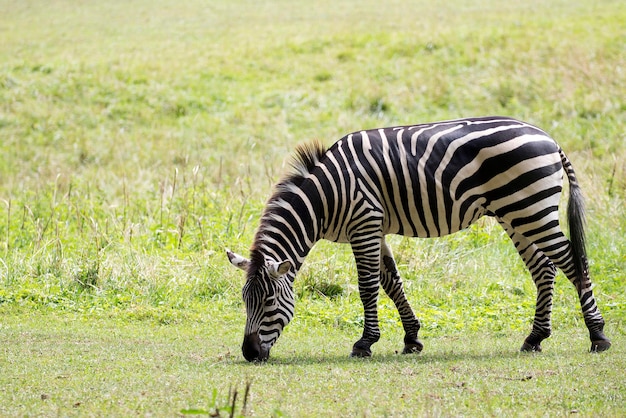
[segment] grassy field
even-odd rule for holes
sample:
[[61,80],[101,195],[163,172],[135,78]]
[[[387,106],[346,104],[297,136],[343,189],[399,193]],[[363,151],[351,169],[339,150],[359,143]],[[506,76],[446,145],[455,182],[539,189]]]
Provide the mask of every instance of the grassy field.
[[[236,413],[257,416],[373,416],[626,415],[626,278],[626,4],[616,0],[497,2],[358,1],[168,1],[98,2],[0,0],[0,416],[140,415],[169,416],[195,412],[228,412],[229,390],[237,389]],[[614,346],[602,355],[587,355],[588,341],[574,289],[561,274],[557,278],[553,334],[539,356],[516,353],[531,325],[536,289],[502,229],[487,220],[465,232],[436,240],[391,239],[411,301],[423,323],[424,352],[419,356],[397,356],[403,333],[396,313],[386,296],[379,301],[382,335],[371,360],[348,359],[351,346],[361,333],[362,316],[350,248],[321,242],[313,251],[296,281],[296,317],[277,344],[267,365],[247,365],[240,354],[245,312],[239,296],[244,277],[225,260],[224,247],[246,253],[264,203],[295,145],[314,138],[329,144],[351,130],[489,114],[511,115],[541,126],[553,135],[572,161],[587,198],[589,252],[595,292]],[[252,382],[245,410],[242,396],[247,382]]]

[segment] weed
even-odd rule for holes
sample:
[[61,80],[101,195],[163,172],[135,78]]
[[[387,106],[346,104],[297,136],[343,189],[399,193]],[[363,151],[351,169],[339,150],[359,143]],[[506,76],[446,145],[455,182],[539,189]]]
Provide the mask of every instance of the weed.
[[94,263],[86,266],[74,274],[74,279],[80,287],[85,290],[89,290],[94,289],[98,287],[99,276],[99,272],[100,268],[98,263],[94,261]]
[[237,403],[239,394],[237,388],[232,389],[229,387],[227,399],[223,405],[218,402],[218,393],[217,389],[213,389],[211,402],[208,409],[198,409],[194,408],[184,409],[179,412],[183,415],[206,415],[212,417],[223,417],[227,416],[231,418],[236,417],[242,417],[246,416],[248,397],[249,399],[249,391],[251,384],[249,380],[245,386],[240,412],[237,414]]

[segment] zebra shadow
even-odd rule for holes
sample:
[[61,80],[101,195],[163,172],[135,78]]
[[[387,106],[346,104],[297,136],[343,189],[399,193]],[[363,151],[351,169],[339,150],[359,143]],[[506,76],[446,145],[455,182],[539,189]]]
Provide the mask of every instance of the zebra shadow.
[[495,360],[502,361],[528,358],[538,355],[545,357],[551,355],[547,353],[535,353],[521,352],[512,348],[508,350],[504,349],[495,351],[491,350],[484,353],[469,352],[461,350],[451,350],[442,352],[411,354],[389,353],[375,353],[372,357],[362,358],[351,357],[347,355],[333,354],[314,354],[310,355],[294,354],[282,354],[272,357],[265,363],[266,367],[291,365],[296,366],[318,366],[322,364],[334,365],[359,364],[397,364],[416,365],[451,364],[464,361],[491,363]]

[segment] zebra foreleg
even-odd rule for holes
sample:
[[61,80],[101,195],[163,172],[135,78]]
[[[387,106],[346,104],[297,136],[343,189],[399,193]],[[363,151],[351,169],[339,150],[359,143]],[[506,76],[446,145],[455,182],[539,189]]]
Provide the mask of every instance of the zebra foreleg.
[[391,250],[383,240],[382,244],[381,265],[381,284],[386,293],[393,301],[399,313],[405,332],[403,354],[418,353],[422,351],[423,345],[418,338],[418,332],[420,328],[420,324],[406,297],[403,287],[403,283],[397,269]]
[[370,357],[372,353],[370,347],[379,340],[380,336],[377,308],[377,303],[379,290],[379,279],[378,275],[364,276],[359,275],[359,290],[360,296],[364,309],[364,328],[362,337],[353,345],[351,357]]
[[364,328],[362,336],[353,346],[351,357],[368,357],[372,354],[370,346],[379,340],[380,336],[377,307],[380,284],[380,239],[361,239],[358,244],[352,244],[353,251],[356,263],[358,275],[358,285],[360,296],[364,310]]

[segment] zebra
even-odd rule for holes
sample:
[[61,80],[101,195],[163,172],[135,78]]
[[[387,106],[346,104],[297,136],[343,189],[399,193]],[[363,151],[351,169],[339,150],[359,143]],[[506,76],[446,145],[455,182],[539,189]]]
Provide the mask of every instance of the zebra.
[[[359,292],[364,314],[363,334],[353,345],[351,356],[371,357],[371,346],[380,339],[377,308],[380,286],[398,309],[405,333],[403,353],[422,352],[423,344],[418,338],[420,323],[407,300],[393,255],[384,237],[391,234],[413,237],[439,237],[465,229],[483,216],[494,217],[507,233],[530,273],[537,288],[536,308],[532,329],[521,347],[521,351],[541,351],[541,342],[551,335],[551,315],[557,266],[575,286],[591,341],[591,352],[608,350],[611,344],[603,331],[605,323],[592,292],[585,246],[583,197],[571,163],[557,143],[542,130],[528,123],[507,117],[480,117],[358,131],[345,136],[328,148],[315,141],[297,147],[288,173],[276,186],[263,211],[248,258],[226,250],[231,263],[246,272],[247,278],[242,291],[247,316],[242,351],[247,361],[266,361],[271,348],[294,315],[294,278],[314,244],[322,239],[351,245],[356,264]],[[569,182],[569,198],[567,212],[570,240],[560,230],[558,211],[564,172]]]

